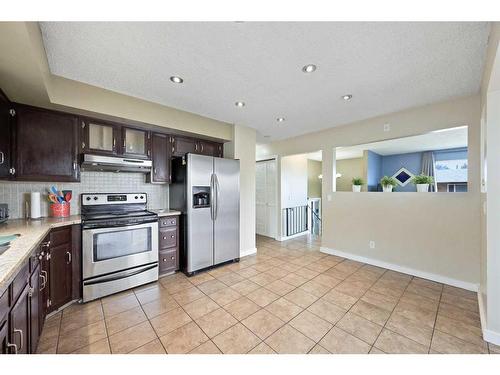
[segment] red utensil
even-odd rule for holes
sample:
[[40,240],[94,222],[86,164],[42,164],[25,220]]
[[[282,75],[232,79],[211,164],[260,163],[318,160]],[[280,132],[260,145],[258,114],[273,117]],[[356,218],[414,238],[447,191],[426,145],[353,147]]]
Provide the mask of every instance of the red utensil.
[[65,198],[64,196],[66,202],[70,202],[70,201],[72,197],[72,193],[70,192],[69,192],[65,194]]

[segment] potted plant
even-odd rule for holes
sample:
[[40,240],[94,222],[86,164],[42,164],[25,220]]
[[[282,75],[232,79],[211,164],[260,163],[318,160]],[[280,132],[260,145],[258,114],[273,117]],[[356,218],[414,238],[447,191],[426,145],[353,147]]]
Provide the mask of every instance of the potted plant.
[[361,192],[361,188],[363,184],[364,186],[364,182],[362,178],[357,177],[352,179],[352,191],[355,192]]
[[423,174],[419,174],[421,175],[416,175],[412,178],[411,182],[417,187],[417,192],[428,192],[429,190],[429,185],[433,183],[434,179],[430,176],[425,175]]
[[383,188],[383,192],[392,192],[394,187],[397,186],[397,181],[396,179],[392,177],[385,176],[380,180],[380,184],[381,184]]

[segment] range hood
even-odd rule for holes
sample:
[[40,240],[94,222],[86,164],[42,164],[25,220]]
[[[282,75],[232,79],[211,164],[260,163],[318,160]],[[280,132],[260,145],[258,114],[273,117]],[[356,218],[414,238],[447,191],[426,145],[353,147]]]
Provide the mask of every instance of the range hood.
[[84,154],[81,169],[84,171],[102,171],[125,172],[136,172],[147,173],[151,172],[152,166],[152,160],[147,160],[131,158],[114,157],[110,156],[104,156],[89,154]]

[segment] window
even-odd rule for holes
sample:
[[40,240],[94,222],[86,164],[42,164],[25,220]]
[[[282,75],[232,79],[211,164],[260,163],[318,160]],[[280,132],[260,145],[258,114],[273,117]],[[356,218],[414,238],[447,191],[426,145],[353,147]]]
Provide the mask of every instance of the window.
[[436,181],[438,185],[438,191],[457,192],[467,192],[467,185],[468,163],[467,159],[457,159],[451,160],[439,160],[435,162]]

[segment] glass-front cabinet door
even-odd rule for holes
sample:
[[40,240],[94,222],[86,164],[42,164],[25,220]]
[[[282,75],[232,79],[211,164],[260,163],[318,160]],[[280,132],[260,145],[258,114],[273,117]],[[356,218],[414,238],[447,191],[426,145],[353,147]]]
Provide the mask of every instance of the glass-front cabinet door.
[[123,142],[123,154],[132,156],[137,157],[142,157],[149,158],[150,156],[149,144],[150,132],[144,130],[124,127],[122,130]]
[[84,130],[82,140],[82,151],[87,152],[103,154],[116,154],[117,152],[118,132],[115,126],[108,124],[96,122],[89,120],[84,120],[82,123],[82,129]]

